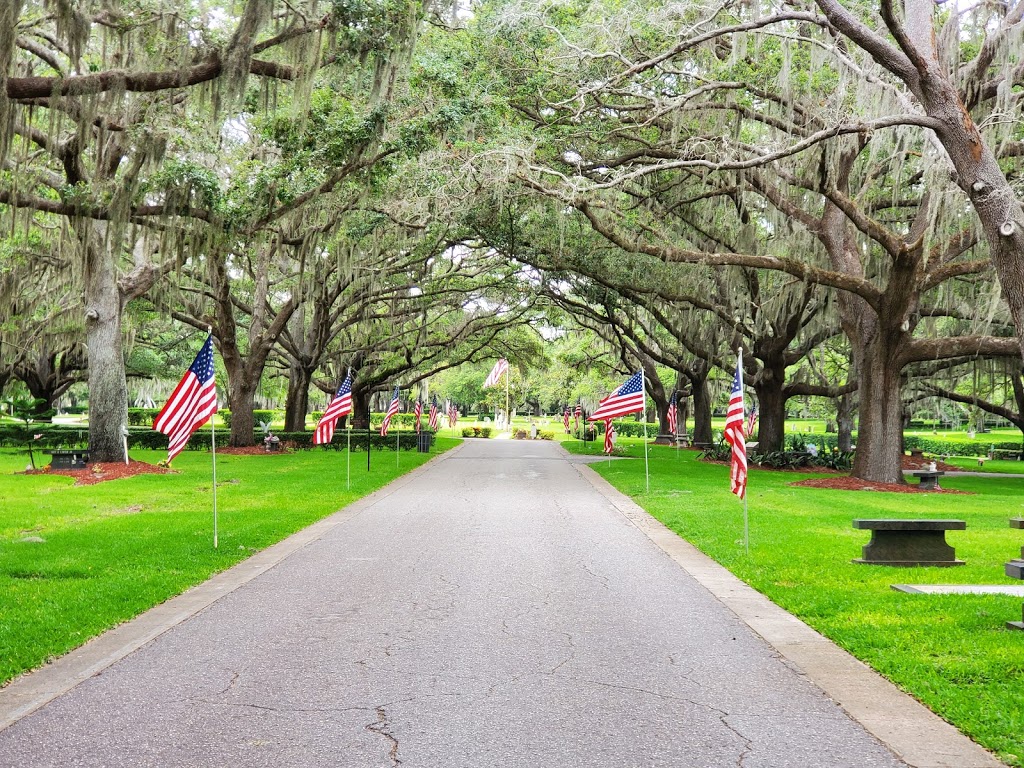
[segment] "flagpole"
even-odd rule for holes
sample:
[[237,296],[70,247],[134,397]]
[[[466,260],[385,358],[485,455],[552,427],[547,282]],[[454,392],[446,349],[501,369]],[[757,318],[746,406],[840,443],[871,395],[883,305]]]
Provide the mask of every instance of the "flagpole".
[[352,430],[350,425],[347,425],[347,453],[346,470],[347,468],[346,487],[349,491],[351,487],[351,436]]
[[[744,529],[744,541],[745,553],[749,556],[749,523],[746,487],[744,484],[743,503]],[[738,371],[740,372],[741,396],[742,399],[742,347],[737,349],[738,355]],[[744,457],[746,453],[745,443],[746,437],[743,433],[742,438],[744,441]],[[744,411],[743,416],[744,422],[746,415]]]
[[642,376],[641,383],[641,390],[644,394],[644,406],[642,415],[644,426],[644,443],[645,465],[646,492],[649,493],[650,489],[649,476],[648,441],[648,433],[646,417],[646,400],[645,377],[643,369],[641,369]]
[[506,413],[507,427],[511,433],[510,401],[510,397],[509,394],[511,370],[509,365],[506,369]]
[[[396,424],[396,469],[400,468],[399,467],[400,443],[400,419]],[[390,404],[389,409],[390,411]]]
[[372,409],[372,392],[368,401],[367,418],[367,470],[370,471],[371,460],[370,455],[371,451],[371,447],[370,443],[371,439],[371,424],[370,424]]
[[[213,545],[216,550],[218,547],[218,523],[217,500],[216,458],[215,418],[212,414],[210,417],[211,431],[212,478],[213,516]],[[212,327],[208,327],[208,333],[212,336]],[[214,398],[217,394],[214,390]]]

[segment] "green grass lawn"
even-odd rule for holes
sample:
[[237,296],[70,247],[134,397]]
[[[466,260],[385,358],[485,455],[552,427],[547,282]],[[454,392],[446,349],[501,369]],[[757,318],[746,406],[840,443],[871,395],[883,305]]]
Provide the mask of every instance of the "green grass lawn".
[[[1024,532],[1008,528],[1008,518],[1024,516],[1024,478],[943,478],[942,487],[970,491],[973,495],[849,492],[790,487],[790,482],[814,475],[752,470],[748,488],[750,555],[744,553],[742,503],[729,492],[728,467],[697,462],[696,452],[650,447],[651,492],[644,492],[644,461],[628,460],[595,463],[592,467],[658,519],[755,588],[864,661],[1013,766],[1024,766],[1024,633],[1006,628],[1006,621],[1021,621],[1022,598],[1003,596],[915,595],[892,591],[892,583],[940,583],[1020,584],[1004,576],[1003,563],[1020,556]],[[853,518],[957,518],[967,520],[967,531],[948,532],[947,539],[967,565],[955,568],[894,568],[853,564],[870,533],[852,529]],[[632,456],[643,457],[642,447],[624,437],[619,445]],[[581,451],[580,442],[565,442],[568,450]],[[589,453],[600,452],[600,443],[590,445]]]
[[[66,652],[110,628],[179,593],[369,493],[429,459],[431,455],[402,451],[398,468],[394,451],[374,451],[369,474],[364,452],[351,455],[351,490],[346,490],[346,452],[316,450],[268,456],[217,456],[219,549],[213,550],[210,454],[186,451],[174,460],[174,475],[145,475],[78,487],[70,477],[13,474],[26,466],[25,454],[0,450],[0,668],[0,683]],[[154,464],[166,456],[165,452],[138,450],[131,457]],[[459,441],[438,437],[433,454],[452,448]]]

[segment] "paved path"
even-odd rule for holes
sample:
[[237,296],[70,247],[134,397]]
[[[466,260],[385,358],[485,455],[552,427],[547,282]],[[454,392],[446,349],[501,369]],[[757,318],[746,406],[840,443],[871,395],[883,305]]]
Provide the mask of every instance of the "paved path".
[[[289,544],[292,553],[277,561],[254,559],[234,569],[239,586],[66,693],[0,732],[0,766],[290,766],[454,768],[688,766],[897,768],[903,764],[679,565],[599,484],[591,483],[555,444],[472,440],[389,490]],[[901,723],[895,710],[882,719]]]

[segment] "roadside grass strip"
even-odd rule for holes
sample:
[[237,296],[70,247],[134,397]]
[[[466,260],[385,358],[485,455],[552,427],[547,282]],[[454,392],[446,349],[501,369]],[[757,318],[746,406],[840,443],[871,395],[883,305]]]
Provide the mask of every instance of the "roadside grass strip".
[[[1024,517],[1024,478],[943,477],[942,487],[966,491],[974,495],[908,494],[790,487],[789,483],[822,474],[751,470],[748,487],[750,554],[743,552],[743,503],[729,492],[728,467],[696,461],[696,452],[650,445],[650,493],[645,493],[643,446],[624,438],[616,449],[638,459],[592,463],[591,467],[653,516],[776,603],[891,680],[1011,766],[1024,766],[1024,632],[1006,628],[1006,621],[1021,621],[1022,598],[1007,595],[909,594],[892,590],[891,584],[1021,584],[1004,576],[1004,562],[1020,557],[1024,531],[1008,528],[1008,517]],[[967,564],[956,568],[923,567],[901,568],[854,564],[871,532],[852,529],[854,518],[964,519],[968,529],[946,533],[947,541]],[[563,445],[572,452],[597,453],[601,447],[568,441]]]
[[[318,450],[263,456],[217,455],[219,549],[213,549],[210,454],[186,451],[173,461],[176,474],[135,476],[87,486],[74,486],[74,477],[17,474],[26,464],[25,454],[0,450],[0,684],[65,653],[110,628],[124,622],[372,492],[461,441],[438,437],[432,454],[402,451],[397,468],[394,451],[375,451],[368,474],[365,451],[351,455],[351,490],[346,490],[345,451]],[[167,456],[165,451],[134,450],[131,458],[154,464]]]

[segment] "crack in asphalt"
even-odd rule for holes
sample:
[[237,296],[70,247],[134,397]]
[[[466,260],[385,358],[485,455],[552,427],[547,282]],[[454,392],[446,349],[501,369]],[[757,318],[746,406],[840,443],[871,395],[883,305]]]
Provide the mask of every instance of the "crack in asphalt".
[[375,708],[377,721],[366,725],[365,729],[370,731],[386,739],[390,746],[387,753],[392,765],[397,766],[401,764],[401,760],[398,756],[399,744],[397,739],[390,731],[391,726],[387,712],[384,706],[379,706]]

